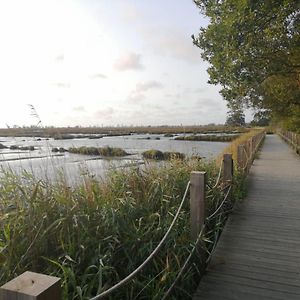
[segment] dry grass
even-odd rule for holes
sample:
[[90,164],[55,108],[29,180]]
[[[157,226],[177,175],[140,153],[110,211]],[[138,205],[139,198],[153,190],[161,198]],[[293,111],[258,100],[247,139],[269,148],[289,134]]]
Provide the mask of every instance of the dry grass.
[[262,128],[255,128],[251,130],[250,131],[243,134],[229,144],[223,151],[216,159],[216,163],[218,166],[220,165],[222,160],[223,154],[227,153],[231,153],[233,157],[234,162],[237,162],[237,152],[238,146],[244,143],[252,137],[254,136],[263,130]]

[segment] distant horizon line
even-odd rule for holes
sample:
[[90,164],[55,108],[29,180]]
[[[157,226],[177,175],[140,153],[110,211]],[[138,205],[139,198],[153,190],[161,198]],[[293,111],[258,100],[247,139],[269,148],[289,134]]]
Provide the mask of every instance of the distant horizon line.
[[217,127],[221,126],[232,127],[241,127],[239,126],[227,125],[223,123],[215,124],[217,123],[209,123],[207,124],[194,124],[166,125],[168,124],[162,125],[87,125],[89,126],[83,125],[76,125],[60,126],[50,125],[44,126],[28,125],[24,125],[22,126],[16,125],[4,127],[0,127],[0,130],[19,129],[41,129],[62,128],[151,128],[149,127],[157,128],[166,127],[170,128],[175,127],[204,127],[213,126]]

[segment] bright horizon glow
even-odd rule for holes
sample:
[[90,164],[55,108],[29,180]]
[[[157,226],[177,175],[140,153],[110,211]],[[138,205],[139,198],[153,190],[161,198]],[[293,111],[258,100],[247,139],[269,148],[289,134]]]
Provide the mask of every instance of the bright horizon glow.
[[0,90],[1,107],[0,114],[0,127],[11,126],[34,125],[36,121],[30,114],[29,104],[33,104],[44,126],[145,125],[165,125],[224,123],[226,115],[226,104],[218,93],[218,88],[207,84],[206,64],[200,60],[200,50],[193,46],[190,35],[196,32],[205,22],[192,2],[187,0],[175,4],[169,0],[138,3],[132,0],[105,0],[101,1],[89,0],[26,0],[1,0],[0,5],[0,79],[1,83]]

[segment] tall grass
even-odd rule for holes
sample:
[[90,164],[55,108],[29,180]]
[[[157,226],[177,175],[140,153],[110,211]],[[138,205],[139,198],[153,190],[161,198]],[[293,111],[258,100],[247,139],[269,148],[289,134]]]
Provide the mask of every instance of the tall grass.
[[[199,133],[209,133],[222,132],[226,133],[239,132],[243,133],[249,130],[241,127],[236,127],[220,125],[195,125],[193,126],[139,126],[109,127],[63,127],[59,128],[55,127],[43,127],[43,131],[38,127],[12,128],[0,128],[0,136],[41,136],[57,138],[59,139],[64,138],[72,138],[75,136],[70,136],[70,134],[84,134],[91,135],[89,134],[108,135],[124,135],[133,133],[142,134],[161,134],[192,133],[194,134]],[[36,111],[34,115],[37,115]]]
[[[144,170],[132,169],[113,171],[109,174],[105,183],[99,183],[91,177],[86,179],[82,185],[70,188],[63,179],[53,184],[47,181],[39,180],[25,172],[19,177],[10,171],[2,171],[0,182],[0,223],[1,227],[0,240],[0,284],[4,283],[26,270],[30,270],[54,275],[62,278],[63,294],[64,299],[87,299],[117,282],[128,274],[144,261],[160,240],[170,224],[177,209],[192,170],[207,170],[210,185],[218,173],[213,164],[200,162],[196,160],[184,161],[173,160],[170,164],[159,167],[151,167]],[[112,295],[110,299],[160,299],[171,284],[191,249],[189,226],[189,206],[187,201],[180,215],[175,229],[159,254],[141,273],[126,286]],[[198,282],[195,278],[199,278],[199,273],[196,265],[192,265],[174,291],[173,299],[189,299]],[[208,210],[213,210],[215,198],[209,197]]]
[[[91,176],[87,176],[82,184],[74,187],[69,186],[63,176],[55,183],[37,178],[25,171],[20,175],[1,169],[0,178],[0,285],[28,270],[62,277],[63,299],[87,299],[108,288],[126,276],[145,260],[159,242],[171,223],[185,190],[191,171],[207,171],[208,186],[213,186],[218,172],[217,163],[191,160],[173,160],[158,167],[132,168],[111,171],[104,182],[97,181]],[[163,248],[151,263],[128,284],[113,294],[109,299],[160,299],[172,283],[192,248],[190,237],[189,205],[186,201],[175,227]],[[190,299],[197,285],[200,276],[199,265],[194,263],[188,269],[172,294],[171,299]],[[207,195],[207,214],[214,211],[224,195],[217,189],[211,189]],[[225,152],[231,152],[236,156],[235,150],[238,144],[246,140],[256,132],[252,131],[235,140]],[[236,177],[232,200],[242,196],[243,177]],[[208,224],[208,232],[212,235],[224,225],[219,219]],[[206,245],[211,245],[211,236],[206,235]]]
[[234,161],[235,163],[237,160],[237,158],[238,146],[244,143],[252,137],[254,136],[263,130],[264,129],[259,128],[255,128],[241,135],[237,138],[232,141],[222,152],[216,159],[217,166],[218,165],[220,165],[222,160],[222,157],[224,153],[231,153]]

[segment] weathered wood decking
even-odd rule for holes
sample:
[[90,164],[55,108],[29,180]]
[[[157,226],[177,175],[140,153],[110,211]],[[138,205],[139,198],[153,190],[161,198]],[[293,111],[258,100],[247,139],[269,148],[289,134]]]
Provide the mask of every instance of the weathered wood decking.
[[202,279],[193,300],[204,299],[208,300],[227,299],[247,300],[266,299],[284,299],[289,300],[300,299],[300,159],[279,137],[275,136],[267,136],[259,158],[254,163],[251,169],[248,182],[248,196],[241,204],[236,206],[235,211],[229,219],[206,273]]

